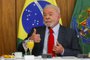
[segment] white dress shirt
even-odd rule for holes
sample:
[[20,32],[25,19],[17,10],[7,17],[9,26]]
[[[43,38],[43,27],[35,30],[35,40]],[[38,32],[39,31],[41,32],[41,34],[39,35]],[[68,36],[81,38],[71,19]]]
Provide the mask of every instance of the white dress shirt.
[[[46,28],[44,41],[43,54],[47,54],[48,42],[49,30],[47,26]],[[54,32],[53,34],[54,36],[54,45],[56,45],[56,43],[58,36],[60,24],[58,24],[53,28],[52,28]]]

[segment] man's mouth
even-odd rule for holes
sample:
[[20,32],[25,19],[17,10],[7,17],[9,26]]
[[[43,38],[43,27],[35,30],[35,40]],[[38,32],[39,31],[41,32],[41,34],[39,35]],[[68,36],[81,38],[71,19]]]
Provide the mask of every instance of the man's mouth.
[[45,23],[51,23],[51,21],[45,21]]

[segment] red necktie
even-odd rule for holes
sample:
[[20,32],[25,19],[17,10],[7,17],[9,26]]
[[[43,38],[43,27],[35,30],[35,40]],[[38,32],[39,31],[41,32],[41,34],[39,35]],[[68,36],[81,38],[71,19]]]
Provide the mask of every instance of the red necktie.
[[50,55],[55,56],[55,53],[53,52],[54,42],[54,38],[53,31],[50,27],[49,29],[49,33],[48,40],[48,54],[52,54]]

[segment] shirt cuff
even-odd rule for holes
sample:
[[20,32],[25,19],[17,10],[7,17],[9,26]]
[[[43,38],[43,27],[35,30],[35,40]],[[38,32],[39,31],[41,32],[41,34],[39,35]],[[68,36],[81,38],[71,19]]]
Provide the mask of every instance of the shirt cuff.
[[64,55],[64,49],[63,52],[62,51],[61,55]]

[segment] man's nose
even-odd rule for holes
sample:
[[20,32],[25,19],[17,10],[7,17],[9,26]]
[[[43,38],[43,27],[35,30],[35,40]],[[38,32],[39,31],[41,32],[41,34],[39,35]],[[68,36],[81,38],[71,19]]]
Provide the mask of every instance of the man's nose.
[[49,19],[49,16],[47,14],[46,19]]

